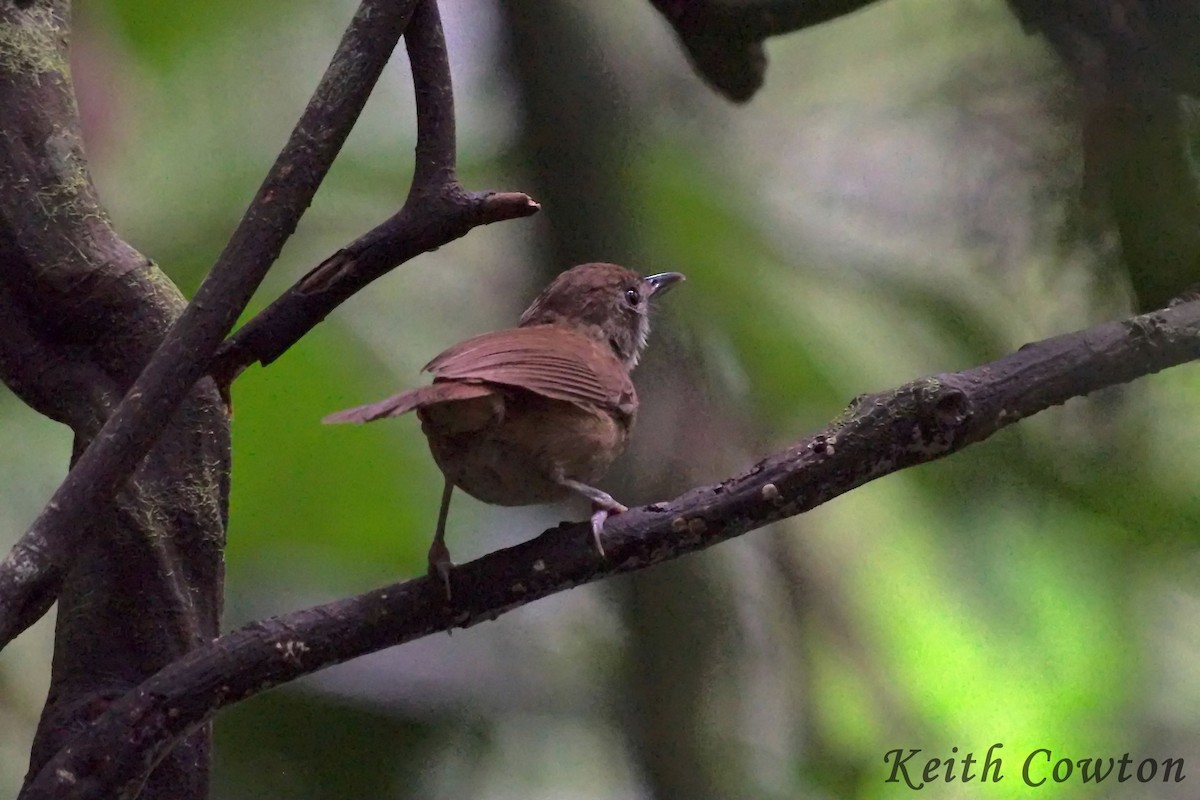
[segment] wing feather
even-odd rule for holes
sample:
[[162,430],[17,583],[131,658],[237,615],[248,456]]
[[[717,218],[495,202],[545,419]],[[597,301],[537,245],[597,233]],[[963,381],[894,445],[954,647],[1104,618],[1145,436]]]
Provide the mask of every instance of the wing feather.
[[627,412],[631,409],[636,396],[628,374],[614,354],[600,343],[578,332],[556,325],[539,325],[485,333],[462,342],[434,358],[424,369],[432,373],[437,381],[458,381],[481,382],[518,387],[555,399],[586,405],[592,404]]

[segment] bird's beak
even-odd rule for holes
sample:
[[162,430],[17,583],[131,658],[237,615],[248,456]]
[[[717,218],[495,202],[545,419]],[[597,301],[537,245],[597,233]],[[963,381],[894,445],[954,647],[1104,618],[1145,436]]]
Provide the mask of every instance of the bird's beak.
[[664,293],[677,284],[684,281],[685,277],[682,273],[676,272],[665,272],[646,277],[644,280],[645,284],[650,288],[649,295],[652,297]]

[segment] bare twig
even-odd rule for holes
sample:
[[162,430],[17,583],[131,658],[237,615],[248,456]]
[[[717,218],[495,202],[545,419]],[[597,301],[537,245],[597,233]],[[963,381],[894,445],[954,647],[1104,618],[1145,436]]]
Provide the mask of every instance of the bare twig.
[[166,426],[182,399],[205,373],[211,355],[225,337],[298,223],[363,107],[418,0],[363,0],[307,108],[218,260],[199,290],[125,397],[26,534],[0,566],[0,648],[48,609],[61,572],[78,546],[87,519],[118,490]]
[[398,213],[322,262],[253,319],[241,327],[219,350],[209,370],[224,389],[251,363],[270,364],[348,298],[379,277],[416,256],[460,238],[476,226],[532,215],[540,206],[524,193],[467,192],[456,177],[455,132],[452,89],[443,31],[435,3],[422,3],[414,14],[405,41],[411,62],[417,109],[418,131],[414,176],[407,199]]
[[763,43],[766,38],[805,29],[856,11],[879,0],[649,0],[675,29],[697,73],[713,88],[731,100],[742,102],[749,100],[761,86],[765,77],[766,59]]
[[719,484],[695,489],[674,500],[634,509],[612,518],[606,529],[607,560],[595,555],[587,524],[562,525],[518,546],[496,552],[454,569],[453,601],[447,602],[440,580],[423,577],[317,607],[258,622],[195,649],[116,702],[39,772],[24,800],[80,800],[132,796],[143,775],[182,736],[223,707],[324,667],[434,633],[489,620],[541,597],[616,574],[633,571],[713,545],[782,518],[802,513],[876,478],[953,453],[1021,419],[1075,397],[1200,358],[1200,302],[1195,302],[1031,344],[988,365],[918,380],[894,390],[860,397],[829,428]]

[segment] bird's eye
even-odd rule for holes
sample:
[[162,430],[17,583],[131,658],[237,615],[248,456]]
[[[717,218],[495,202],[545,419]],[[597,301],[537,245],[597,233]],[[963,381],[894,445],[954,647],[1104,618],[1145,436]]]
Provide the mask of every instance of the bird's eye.
[[636,306],[640,303],[641,297],[637,289],[631,288],[626,290],[625,295],[626,301],[632,306]]

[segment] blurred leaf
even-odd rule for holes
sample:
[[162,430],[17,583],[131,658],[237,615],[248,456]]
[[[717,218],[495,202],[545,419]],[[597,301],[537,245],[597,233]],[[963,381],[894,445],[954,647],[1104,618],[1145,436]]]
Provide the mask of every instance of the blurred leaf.
[[[192,52],[205,50],[214,41],[224,38],[232,28],[260,28],[286,10],[293,12],[302,3],[265,0],[249,3],[236,0],[208,0],[202,5],[188,2],[162,4],[149,0],[106,0],[105,7],[117,21],[128,46],[157,69],[166,68]],[[253,77],[246,75],[247,82]]]
[[428,454],[416,417],[382,421],[366,426],[322,425],[322,417],[340,408],[372,401],[399,389],[382,365],[372,362],[361,342],[349,338],[337,325],[324,325],[267,369],[250,369],[235,386],[234,446],[235,452],[228,558],[232,580],[260,580],[264,576],[286,582],[301,572],[307,583],[365,590],[370,584],[422,573],[436,517],[442,479]]
[[686,150],[656,141],[647,143],[630,179],[642,192],[638,217],[646,221],[640,232],[654,269],[679,269],[689,276],[689,299],[676,310],[709,349],[731,347],[748,378],[747,391],[756,408],[778,418],[804,406],[831,407],[850,399],[837,389],[821,358],[805,345],[817,337],[809,336],[810,320],[796,311],[803,309],[804,276],[785,271],[759,231],[747,223],[729,187],[705,168],[705,160]]

